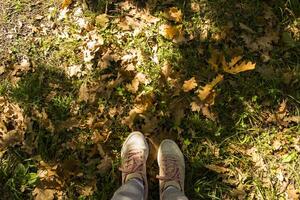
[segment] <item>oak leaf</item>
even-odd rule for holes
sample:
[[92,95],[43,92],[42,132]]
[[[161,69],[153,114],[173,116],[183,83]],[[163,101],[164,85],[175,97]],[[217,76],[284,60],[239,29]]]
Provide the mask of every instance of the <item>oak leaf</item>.
[[188,92],[193,89],[197,87],[197,85],[196,81],[194,77],[192,77],[192,78],[186,81],[184,81],[184,83],[182,87],[182,88],[184,92]]
[[36,187],[33,191],[33,195],[35,200],[53,200],[55,197],[56,190],[52,189],[44,189]]
[[209,83],[204,86],[198,93],[198,97],[199,97],[201,101],[203,101],[211,94],[213,89],[217,84],[223,80],[223,75],[219,74],[218,75],[218,76]]
[[191,109],[193,112],[200,112],[201,111],[201,107],[203,107],[196,102],[192,102],[190,103]]
[[167,18],[167,19],[172,21],[179,22],[179,23],[182,22],[182,11],[179,9],[175,7],[170,7],[172,8],[167,9],[164,14],[165,18]]
[[241,72],[255,69],[256,63],[249,62],[243,61],[242,63],[238,64],[236,63],[242,58],[239,56],[232,58],[230,63],[228,64],[225,63],[227,62],[222,62],[223,70],[228,73],[233,74],[237,74]]
[[178,34],[178,29],[176,27],[166,24],[162,25],[159,28],[159,32],[161,35],[167,39],[171,40],[175,38]]

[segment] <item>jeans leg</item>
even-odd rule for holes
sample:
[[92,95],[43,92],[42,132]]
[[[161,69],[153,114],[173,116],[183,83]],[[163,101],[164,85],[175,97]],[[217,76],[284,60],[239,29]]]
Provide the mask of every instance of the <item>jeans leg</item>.
[[131,179],[120,187],[114,194],[114,197],[113,195],[112,200],[143,200],[144,198],[144,187],[142,182],[136,179]]
[[176,187],[170,186],[166,188],[162,194],[162,200],[188,200],[188,199],[184,194],[183,192],[179,190]]

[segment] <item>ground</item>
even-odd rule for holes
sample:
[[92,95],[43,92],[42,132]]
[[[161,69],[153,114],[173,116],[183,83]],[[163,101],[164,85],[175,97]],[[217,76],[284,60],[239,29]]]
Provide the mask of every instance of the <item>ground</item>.
[[186,167],[186,195],[191,199],[300,199],[300,126],[300,3],[296,0],[270,0],[266,1],[250,0],[237,1],[233,0],[139,1],[103,0],[82,2],[73,0],[1,0],[0,7],[0,176],[1,199],[110,199],[116,189],[120,186],[121,174],[119,170],[121,145],[130,131],[141,131],[146,136],[151,148],[151,154],[148,163],[150,199],[158,199],[158,181],[155,177],[158,172],[155,154],[160,141],[167,137],[175,140],[185,155]]

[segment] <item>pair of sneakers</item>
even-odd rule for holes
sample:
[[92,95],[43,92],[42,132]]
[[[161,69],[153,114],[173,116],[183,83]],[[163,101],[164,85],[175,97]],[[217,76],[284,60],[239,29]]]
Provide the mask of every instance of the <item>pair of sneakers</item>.
[[[121,152],[121,157],[122,161],[120,169],[122,172],[122,184],[125,184],[129,179],[135,178],[143,181],[145,194],[145,199],[147,199],[148,193],[148,187],[146,171],[146,163],[149,153],[149,148],[146,140],[143,134],[139,132],[132,132],[127,138],[123,144]],[[160,197],[162,194],[169,186],[172,186],[183,192],[184,192],[185,165],[184,161],[184,157],[181,151],[178,146],[174,141],[168,139],[164,139],[161,143],[158,149],[157,160],[159,168],[159,175],[156,177],[159,179]]]

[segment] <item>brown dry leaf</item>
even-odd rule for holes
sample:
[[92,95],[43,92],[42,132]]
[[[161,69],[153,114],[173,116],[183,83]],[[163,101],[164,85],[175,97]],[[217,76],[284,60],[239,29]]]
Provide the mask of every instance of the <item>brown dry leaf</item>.
[[184,83],[182,87],[182,88],[184,92],[188,92],[193,89],[197,87],[197,83],[194,77],[192,77],[192,78],[186,81],[184,81]]
[[150,118],[146,116],[145,117],[145,122],[141,129],[143,133],[147,134],[151,133],[158,127],[159,121],[158,117],[150,117]]
[[288,199],[291,200],[299,200],[300,198],[299,191],[297,191],[297,189],[293,186],[295,185],[290,184],[287,188],[286,193],[287,191]]
[[191,102],[190,107],[191,105],[191,110],[194,112],[200,112],[202,107],[201,105],[200,105],[196,102]]
[[80,195],[87,197],[88,196],[92,195],[94,192],[94,187],[90,185],[86,185],[88,186],[82,186],[84,187],[80,188],[80,192],[79,190]]
[[0,77],[3,73],[4,75],[5,70],[5,66],[0,66]]
[[61,6],[62,9],[64,9],[70,6],[73,1],[74,0],[63,0]]
[[103,69],[102,70],[107,68],[110,65],[111,61],[115,61],[118,59],[114,56],[116,55],[113,55],[110,49],[106,51],[99,61],[97,65],[99,67],[101,68],[99,69]]
[[143,28],[144,24],[137,20],[132,17],[128,16],[124,16],[126,17],[123,17],[117,21],[116,22],[118,27],[122,29],[124,31],[128,31],[136,29],[137,30],[141,30],[139,29]]
[[280,119],[281,121],[287,114],[287,107],[286,102],[288,101],[284,100],[280,103],[278,110],[276,114],[276,117]]
[[300,116],[289,116],[291,117],[286,117],[282,120],[285,122],[291,122],[300,123]]
[[149,23],[155,24],[156,23],[159,21],[160,21],[160,19],[156,17],[151,15],[147,10],[144,10],[144,11],[137,14],[135,15],[138,17],[139,17],[146,22]]
[[209,83],[204,86],[200,91],[199,89],[198,96],[199,97],[201,101],[203,101],[211,94],[213,89],[217,84],[223,80],[223,75],[219,74],[218,75],[218,76]]
[[89,92],[87,87],[87,83],[82,83],[82,85],[80,87],[79,91],[79,95],[78,99],[81,103],[83,101],[88,102],[89,98]]
[[161,70],[161,71],[165,78],[169,78],[172,72],[172,67],[169,62],[164,62],[163,66]]
[[34,197],[35,200],[53,200],[55,196],[56,190],[52,189],[44,189],[36,187],[33,191],[32,193]]
[[151,93],[145,93],[143,92],[137,96],[135,100],[136,104],[134,106],[129,112],[128,116],[123,119],[122,122],[122,123],[127,125],[131,128],[132,128],[135,118],[139,115],[137,114],[141,114],[148,110],[153,104],[154,99],[154,95]]
[[205,165],[206,168],[210,170],[220,174],[224,174],[230,171],[229,169],[224,167],[212,164],[208,165]]
[[137,92],[140,82],[139,81],[137,78],[134,78],[131,82],[131,84],[127,84],[126,87],[128,90],[130,92],[134,94]]
[[147,109],[148,108],[143,105],[135,105],[133,109],[130,110],[129,115],[122,120],[122,123],[128,125],[131,129],[132,125],[133,127],[134,121],[137,115],[142,113],[147,110]]
[[[228,65],[224,63],[222,64],[223,68],[224,71],[231,74],[236,74],[241,72],[255,69],[256,63],[248,62],[244,61],[240,64],[236,64],[233,66]],[[230,63],[234,63],[236,60],[240,60],[241,59],[238,55],[238,57],[233,58]]]
[[100,174],[104,174],[103,175],[105,174],[111,169],[112,165],[112,158],[107,155],[105,155],[105,157],[101,160],[99,165],[97,167],[98,171],[99,169]]
[[199,12],[200,11],[200,7],[199,3],[192,2],[191,5],[191,11],[194,12]]
[[128,90],[129,91],[134,94],[137,92],[139,87],[140,83],[144,84],[148,84],[149,82],[149,81],[144,74],[139,72],[140,73],[137,73],[131,83],[132,84],[127,84],[126,87]]
[[164,13],[165,18],[167,18],[169,20],[174,21],[179,23],[182,22],[182,11],[179,9],[175,7],[170,7],[172,8],[168,8]]
[[216,121],[216,117],[215,113],[214,113],[210,110],[209,106],[203,106],[201,109],[203,115],[207,118],[213,121]]
[[174,43],[182,43],[187,41],[187,39],[185,37],[185,33],[182,26],[178,28],[178,33],[174,39],[173,40]]
[[175,38],[178,34],[179,32],[177,28],[173,26],[166,24],[164,24],[160,26],[159,29],[159,33],[164,37],[167,39],[171,40]]
[[1,150],[6,148],[10,146],[14,146],[18,144],[22,144],[24,141],[25,132],[27,127],[28,119],[23,113],[23,110],[16,104],[11,103],[6,100],[5,98],[1,97],[0,98],[0,148]]

